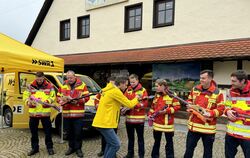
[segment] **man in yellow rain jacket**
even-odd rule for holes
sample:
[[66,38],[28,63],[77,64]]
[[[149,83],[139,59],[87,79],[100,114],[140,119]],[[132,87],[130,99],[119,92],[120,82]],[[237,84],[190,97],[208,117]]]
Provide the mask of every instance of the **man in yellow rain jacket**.
[[113,128],[117,128],[119,120],[120,113],[120,109],[121,105],[123,105],[127,107],[132,108],[137,104],[139,103],[137,96],[135,99],[131,100],[127,99],[123,94],[122,91],[126,89],[128,83],[128,79],[124,77],[117,77],[115,80],[115,84],[109,84],[103,89],[102,90],[102,94],[97,111],[95,118],[94,118],[92,126],[97,128],[101,133],[104,137],[106,141],[106,146],[104,154],[104,158],[115,158],[116,152],[119,150],[120,146],[120,141]]
[[45,135],[45,143],[47,147],[48,154],[50,155],[54,155],[53,144],[51,134],[51,121],[50,119],[51,107],[36,102],[35,99],[39,99],[43,102],[49,103],[53,103],[56,97],[54,87],[48,82],[44,79],[44,73],[42,72],[37,72],[36,75],[36,80],[32,82],[30,86],[28,86],[26,91],[24,91],[23,95],[23,99],[25,103],[25,105],[29,106],[29,112],[30,118],[29,125],[32,137],[31,138],[31,142],[32,150],[28,153],[28,157],[29,156],[33,155],[39,152],[39,147],[38,130],[39,120],[41,120],[44,129]]

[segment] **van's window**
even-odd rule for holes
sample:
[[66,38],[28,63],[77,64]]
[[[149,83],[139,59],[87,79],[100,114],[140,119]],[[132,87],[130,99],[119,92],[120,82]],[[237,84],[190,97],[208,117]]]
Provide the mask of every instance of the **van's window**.
[[20,83],[19,85],[20,93],[23,93],[26,89],[27,85],[31,84],[35,79],[36,78],[35,74],[29,73],[19,73],[19,83]]
[[48,81],[53,84],[54,87],[56,91],[56,93],[59,87],[58,83],[57,82],[54,77],[49,75],[45,75],[45,76],[47,80]]
[[86,76],[80,76],[80,79],[86,84],[88,89],[90,93],[95,93],[100,91],[101,89],[97,83],[92,79]]
[[[101,89],[100,87],[94,80],[87,76],[76,76],[82,80],[80,81],[83,81],[86,85],[90,93],[96,93],[100,91]],[[57,78],[59,79],[62,84],[64,83],[62,82],[63,80],[61,75],[58,75]],[[65,76],[64,79],[65,81]]]

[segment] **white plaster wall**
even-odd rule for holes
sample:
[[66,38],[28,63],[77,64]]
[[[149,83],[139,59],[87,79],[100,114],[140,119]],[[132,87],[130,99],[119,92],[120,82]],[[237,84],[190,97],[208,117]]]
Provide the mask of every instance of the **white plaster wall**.
[[215,64],[213,66],[214,76],[214,80],[215,80],[217,84],[229,85],[231,84],[230,81],[230,76],[232,72],[237,70],[237,61],[227,61],[219,62],[221,61],[217,61],[213,63]]
[[[153,47],[189,43],[208,41],[244,38],[250,37],[250,22],[249,18],[250,12],[250,0],[194,0],[190,1],[186,0],[175,0],[175,24],[172,26],[152,29],[153,13],[153,0],[131,0],[121,3],[88,11],[85,10],[85,0],[54,0],[54,1],[32,45],[32,46],[54,55],[65,54],[83,53],[118,50]],[[128,33],[124,33],[124,6],[143,2],[143,17],[142,30]],[[77,39],[77,17],[90,14],[90,38],[81,39]],[[59,41],[59,22],[66,19],[71,19],[71,39],[68,41]]]
[[245,70],[250,76],[250,60],[244,60],[243,63],[243,70]]

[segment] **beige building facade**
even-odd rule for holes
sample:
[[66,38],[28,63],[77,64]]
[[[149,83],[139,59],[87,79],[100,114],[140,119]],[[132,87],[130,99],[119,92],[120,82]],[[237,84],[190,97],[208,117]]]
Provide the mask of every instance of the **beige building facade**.
[[[197,62],[201,65],[199,70],[207,68],[213,69],[215,73],[215,80],[222,85],[230,85],[229,77],[231,72],[239,69],[245,69],[250,75],[250,48],[247,47],[250,43],[250,8],[250,0],[244,0],[237,1],[233,0],[211,0],[207,1],[195,0],[190,1],[184,0],[72,0],[58,0],[50,1],[46,0],[44,6],[44,13],[41,9],[40,16],[43,15],[42,21],[38,18],[26,42],[34,47],[54,55],[64,57],[68,66],[79,66],[84,69],[91,66],[97,71],[102,71],[93,63],[87,65],[85,60],[91,53],[94,59],[110,52],[110,56],[114,56],[114,52],[117,53],[127,51],[140,50],[140,52],[135,52],[133,55],[140,59],[145,49],[154,53],[155,48],[177,48],[176,52],[170,53],[170,56],[177,53],[185,47],[192,54],[183,60],[179,54],[174,60],[169,60],[165,52],[165,59],[146,59],[143,61],[136,60],[128,61],[128,59],[114,61],[112,58],[110,62],[96,62],[100,67],[110,68],[108,65],[115,69],[128,69],[128,73],[137,64],[141,65],[140,69],[144,68],[143,64],[146,64],[147,69],[143,73],[152,71],[152,64],[164,64],[176,62]],[[141,27],[137,30],[131,31],[126,30],[127,23],[126,18],[128,13],[133,6],[139,7]],[[78,38],[78,26],[80,17],[88,17],[89,21],[89,36],[86,38]],[[219,49],[214,50],[207,49],[202,52],[197,54],[193,49],[199,49],[199,45],[210,46],[215,49],[217,43],[224,43],[229,49],[224,51],[228,53],[220,54],[223,46]],[[61,40],[60,36],[61,32],[61,23],[66,20],[69,24],[69,40]],[[167,18],[165,20],[171,20],[170,24],[163,26],[155,26],[156,17],[160,19],[162,9]],[[229,53],[230,47],[227,45],[243,40],[247,46],[241,44],[235,49],[241,52],[239,53],[233,50]],[[73,59],[74,55],[79,55],[82,61],[77,62]],[[135,13],[135,24],[138,20],[137,13]],[[95,71],[88,75],[94,76]],[[209,55],[202,57],[202,53]],[[191,48],[195,44],[196,48]]]

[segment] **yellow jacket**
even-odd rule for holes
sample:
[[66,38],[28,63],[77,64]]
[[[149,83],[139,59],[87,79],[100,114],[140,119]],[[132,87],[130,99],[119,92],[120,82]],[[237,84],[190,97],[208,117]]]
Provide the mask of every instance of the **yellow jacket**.
[[102,92],[98,108],[92,125],[93,127],[104,128],[117,128],[120,114],[120,109],[121,105],[123,105],[127,107],[132,108],[137,104],[138,104],[138,99],[136,98],[132,100],[127,99],[123,94],[121,91],[121,90],[111,83],[108,83],[106,87],[103,90],[102,88]]
[[23,100],[25,104],[29,106],[29,116],[32,117],[50,117],[51,111],[51,107],[46,106],[39,103],[33,106],[34,105],[29,105],[27,104],[30,97],[32,96],[36,98],[41,100],[43,102],[52,103],[55,101],[56,97],[54,88],[49,82],[45,81],[43,83],[41,87],[38,87],[36,83],[36,81],[34,81],[27,89],[23,94]]

